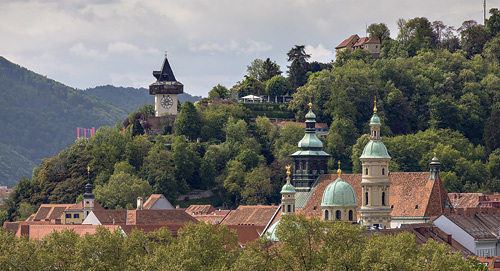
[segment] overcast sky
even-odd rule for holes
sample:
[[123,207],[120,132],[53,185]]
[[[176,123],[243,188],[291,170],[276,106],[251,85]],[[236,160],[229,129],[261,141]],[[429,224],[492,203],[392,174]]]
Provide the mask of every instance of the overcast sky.
[[[205,97],[213,86],[220,84],[230,88],[246,74],[246,67],[252,60],[270,58],[281,66],[282,71],[286,71],[286,53],[295,45],[305,45],[313,60],[329,63],[334,57],[334,47],[352,34],[364,36],[366,25],[373,23],[385,23],[391,29],[391,37],[395,38],[397,34],[396,19],[403,18],[427,17],[430,21],[441,20],[444,24],[459,27],[463,21],[471,19],[483,23],[483,0],[426,0],[414,1],[398,0],[360,1],[320,0],[208,0],[204,1],[184,0],[63,0],[0,0],[0,55],[17,64],[69,86],[82,89],[108,84],[127,87],[147,87],[156,80],[152,75],[152,70],[159,70],[166,52],[177,80],[183,83],[185,92]],[[487,9],[500,6],[500,0],[488,0]]]

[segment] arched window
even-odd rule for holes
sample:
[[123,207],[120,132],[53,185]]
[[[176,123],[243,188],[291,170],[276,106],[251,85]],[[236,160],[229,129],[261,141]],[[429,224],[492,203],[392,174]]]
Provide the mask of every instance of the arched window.
[[382,168],[382,175],[385,175],[385,168]]
[[336,212],[336,219],[339,220],[341,219],[341,212],[342,211],[338,210]]
[[387,205],[385,203],[385,192],[382,192],[382,206],[383,206]]
[[365,206],[369,205],[368,204],[368,200],[369,200],[368,196],[368,192],[365,192]]
[[328,210],[325,210],[325,220],[329,220],[329,214]]
[[365,171],[365,175],[368,175],[368,168],[366,168]]
[[287,212],[290,213],[291,211],[291,205],[287,205]]
[[351,210],[349,210],[349,221],[353,221],[353,211]]

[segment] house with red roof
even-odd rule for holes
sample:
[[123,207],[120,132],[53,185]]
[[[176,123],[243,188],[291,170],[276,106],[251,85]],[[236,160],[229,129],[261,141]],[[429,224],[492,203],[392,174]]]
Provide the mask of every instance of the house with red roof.
[[381,41],[375,38],[364,37],[360,38],[356,33],[340,43],[339,45],[335,47],[337,53],[346,50],[352,51],[356,49],[361,49],[369,51],[374,58],[378,58],[380,54],[381,48]]
[[210,224],[220,224],[231,211],[232,210],[226,210],[216,209],[211,205],[191,205],[184,211],[188,214],[195,218],[199,221],[203,221]]

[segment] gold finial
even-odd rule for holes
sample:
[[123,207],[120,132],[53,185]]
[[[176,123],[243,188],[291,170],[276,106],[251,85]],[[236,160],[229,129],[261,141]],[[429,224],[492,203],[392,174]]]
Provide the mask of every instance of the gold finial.
[[87,169],[88,171],[88,175],[90,171],[90,166],[89,165]]
[[291,165],[288,165],[284,167],[287,169],[286,175],[287,173],[287,176],[290,176],[291,172],[290,171]]
[[436,152],[434,152],[434,157],[436,157]]
[[312,107],[312,103],[311,102],[308,104],[311,109]]
[[340,167],[341,163],[342,162],[338,161],[338,169],[337,171],[339,178],[341,174],[341,170]]
[[373,110],[376,114],[377,111],[377,107],[376,106],[377,102],[376,97],[375,95],[374,105],[374,109]]

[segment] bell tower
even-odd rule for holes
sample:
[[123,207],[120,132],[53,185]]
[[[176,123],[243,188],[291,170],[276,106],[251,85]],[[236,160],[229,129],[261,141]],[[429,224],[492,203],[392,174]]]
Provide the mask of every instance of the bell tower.
[[362,205],[360,209],[360,223],[364,226],[376,226],[380,228],[390,227],[392,209],[389,200],[389,192],[390,186],[388,166],[391,159],[385,146],[381,141],[380,130],[381,124],[380,119],[377,114],[376,100],[375,99],[374,112],[370,122],[371,131],[370,140],[365,147],[360,158],[362,165],[362,179],[361,183],[362,191]]
[[85,187],[85,192],[83,195],[83,210],[84,214],[83,215],[83,219],[85,219],[88,215],[94,208],[94,202],[95,198],[93,193],[92,192],[92,186],[90,183],[90,179],[89,175],[90,173],[90,166],[88,166],[88,181]]
[[167,58],[166,53],[165,55],[164,61],[160,71],[153,71],[153,76],[158,80],[149,86],[149,91],[150,95],[155,95],[155,116],[158,117],[166,113],[173,115],[178,115],[178,107],[177,109],[178,100],[177,95],[183,93],[183,84],[176,80]]
[[283,214],[295,213],[295,196],[296,192],[293,185],[290,182],[290,174],[291,174],[290,170],[291,166],[289,164],[287,167],[286,165],[287,172],[287,176],[286,183],[282,188],[281,192],[282,198],[281,206],[282,214],[285,215]]

